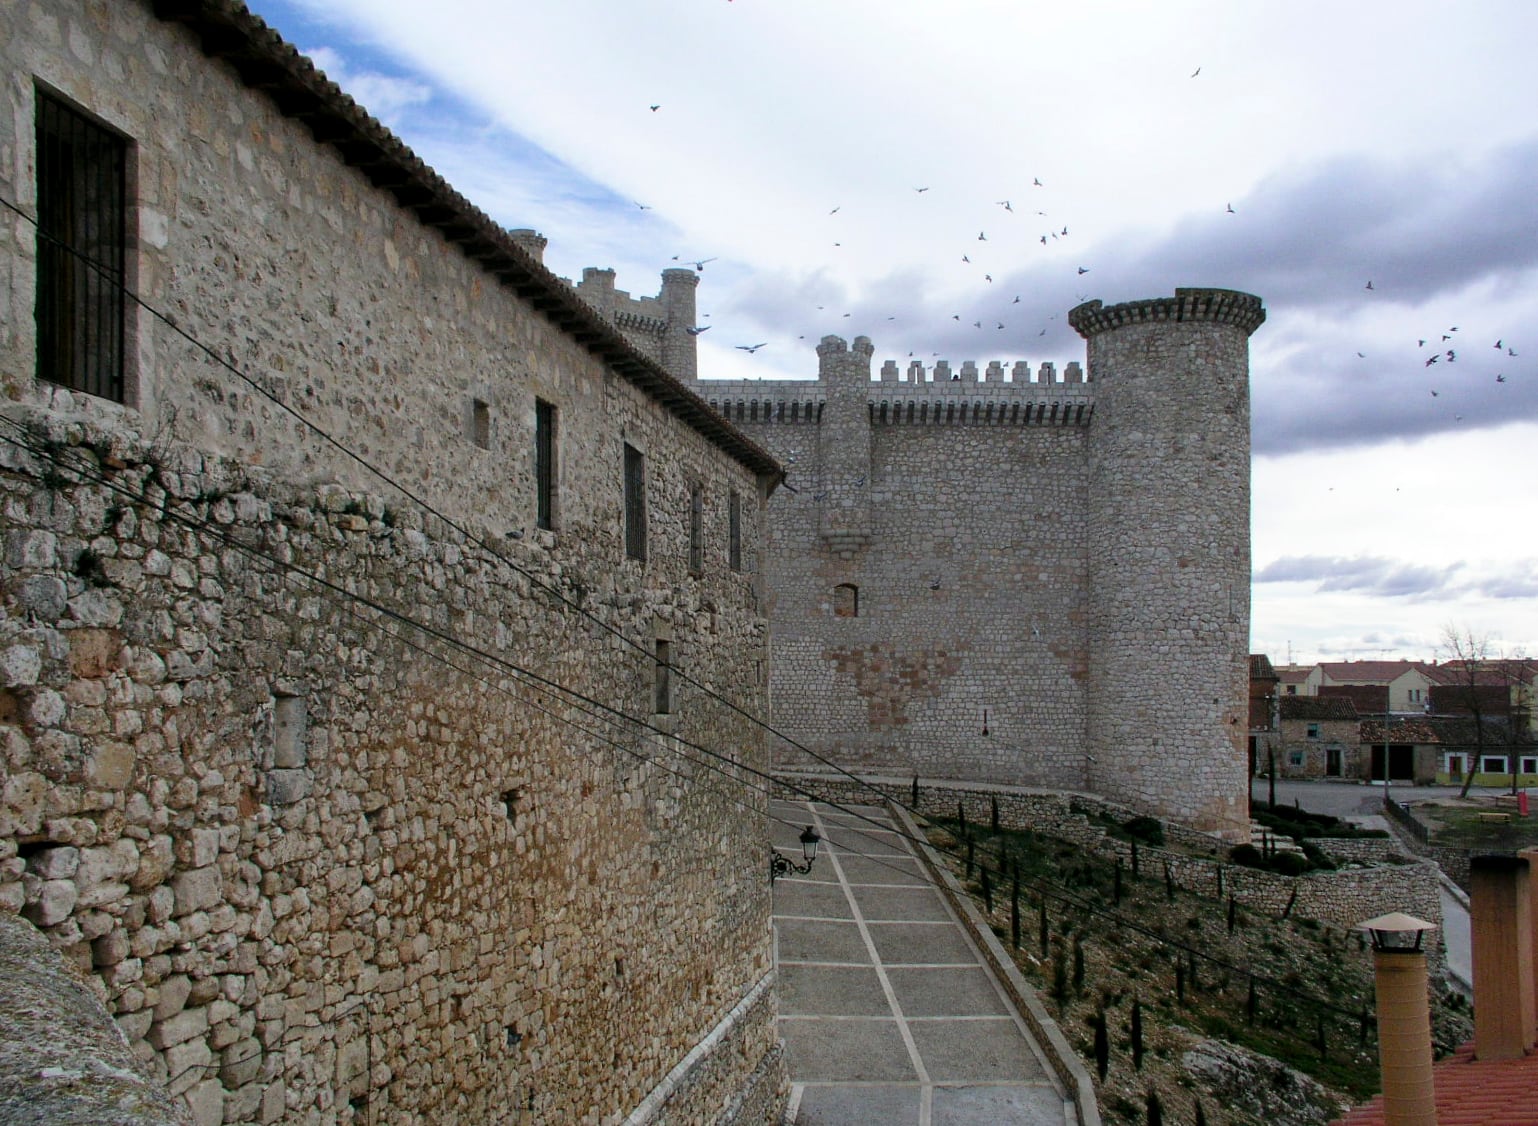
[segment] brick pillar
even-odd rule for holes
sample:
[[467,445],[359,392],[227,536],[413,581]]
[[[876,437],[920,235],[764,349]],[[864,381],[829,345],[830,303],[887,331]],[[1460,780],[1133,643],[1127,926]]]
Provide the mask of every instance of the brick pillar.
[[1471,862],[1470,904],[1475,1026],[1475,1058],[1482,1060],[1521,1058],[1533,1045],[1538,1019],[1534,989],[1534,963],[1528,859],[1510,856],[1475,856]]

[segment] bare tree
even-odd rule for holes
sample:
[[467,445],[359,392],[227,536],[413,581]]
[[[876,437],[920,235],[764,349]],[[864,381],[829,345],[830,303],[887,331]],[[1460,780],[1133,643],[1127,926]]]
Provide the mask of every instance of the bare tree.
[[1460,797],[1466,797],[1483,763],[1486,749],[1492,745],[1507,752],[1513,794],[1518,790],[1521,748],[1530,744],[1528,702],[1531,690],[1531,667],[1521,652],[1504,653],[1488,634],[1476,634],[1470,627],[1444,626],[1440,649],[1447,655],[1440,669],[1445,680],[1439,697],[1453,708],[1470,716],[1474,724],[1475,760],[1466,771]]

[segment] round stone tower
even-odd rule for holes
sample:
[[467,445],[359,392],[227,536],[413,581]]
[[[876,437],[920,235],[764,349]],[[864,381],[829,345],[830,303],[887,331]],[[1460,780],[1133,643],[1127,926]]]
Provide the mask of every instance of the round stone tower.
[[1266,318],[1255,296],[1227,290],[1178,289],[1175,296],[1107,306],[1096,300],[1072,309],[1069,322],[1087,341],[1089,375],[1096,399],[1088,444],[1088,675],[1086,687],[1087,780],[1093,790],[1111,799],[1234,840],[1248,841],[1247,796],[1250,462],[1248,337]]

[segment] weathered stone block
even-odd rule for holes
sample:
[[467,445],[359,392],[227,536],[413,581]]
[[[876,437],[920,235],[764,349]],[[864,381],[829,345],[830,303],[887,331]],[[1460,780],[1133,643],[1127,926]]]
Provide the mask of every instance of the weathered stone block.
[[149,1031],[147,1039],[155,1048],[164,1049],[204,1035],[208,1028],[208,1015],[205,1007],[185,1009],[174,1016],[156,1022]]
[[14,645],[0,651],[0,687],[12,687],[32,685],[36,683],[42,668],[41,656],[34,647],[26,645]]
[[276,769],[268,772],[268,801],[274,805],[289,805],[301,800],[309,795],[313,784],[309,771],[302,769]]
[[31,898],[22,911],[24,915],[39,927],[53,926],[68,918],[76,904],[79,892],[71,880],[52,880],[40,882],[35,898]]
[[222,899],[222,876],[216,867],[208,867],[178,873],[172,880],[171,885],[175,900],[174,915],[180,917],[217,905]]

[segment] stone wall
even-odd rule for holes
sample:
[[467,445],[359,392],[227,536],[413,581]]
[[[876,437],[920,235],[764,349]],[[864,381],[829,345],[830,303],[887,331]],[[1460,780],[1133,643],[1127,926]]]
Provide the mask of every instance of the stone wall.
[[[785,1082],[773,1025],[763,796],[740,766],[707,758],[704,747],[762,766],[767,663],[759,553],[774,463],[660,367],[670,336],[645,353],[626,343],[618,307],[596,310],[539,264],[531,238],[502,232],[237,4],[44,0],[0,7],[0,195],[36,216],[35,101],[46,89],[129,140],[128,211],[128,388],[122,404],[36,382],[37,234],[24,217],[0,225],[0,762],[0,909],[23,912],[93,982],[141,1060],[202,1122],[611,1120],[646,1104],[657,1120],[772,1120]],[[535,402],[557,409],[553,528],[535,527]],[[646,559],[626,557],[622,469],[627,445],[645,456]],[[733,493],[741,502],[742,567],[729,566],[727,515]],[[691,496],[701,495],[703,562],[691,566]],[[669,645],[670,698],[659,708],[658,642]]]
[[[0,445],[6,586],[0,625],[5,782],[0,807],[0,902],[24,912],[77,967],[88,970],[141,1060],[206,1122],[393,1117],[555,1120],[632,1109],[770,973],[763,809],[751,789],[706,770],[678,739],[734,747],[752,762],[760,738],[746,721],[682,683],[669,735],[653,734],[547,692],[517,668],[552,678],[621,712],[650,718],[654,665],[598,629],[644,636],[665,623],[681,666],[709,671],[717,689],[752,699],[763,627],[723,576],[708,584],[619,582],[614,564],[576,545],[510,544],[513,567],[409,510],[337,489],[285,485],[265,471],[124,442],[76,425],[37,415]],[[687,1091],[721,1111],[776,1051],[771,1001],[740,1018],[725,1051],[704,1053]],[[531,588],[528,575],[592,610],[586,622]]]
[[78,973],[71,972],[54,949],[28,922],[0,912],[0,1073],[0,1123],[89,1123],[93,1126],[189,1126],[189,1113],[146,1075],[143,1063],[134,1056],[122,1032]]
[[699,393],[789,466],[788,485],[770,503],[771,547],[765,566],[773,599],[773,706],[776,723],[803,747],[779,746],[778,761],[786,769],[818,769],[818,757],[849,769],[1011,785],[1083,789],[1238,840],[1247,838],[1249,334],[1265,317],[1256,298],[1225,291],[1179,290],[1176,297],[1104,309],[1095,301],[1070,314],[1090,343],[1088,380],[1078,364],[1042,367],[1033,381],[1028,365],[885,365],[873,379],[870,340],[823,339],[816,383],[697,382]]

